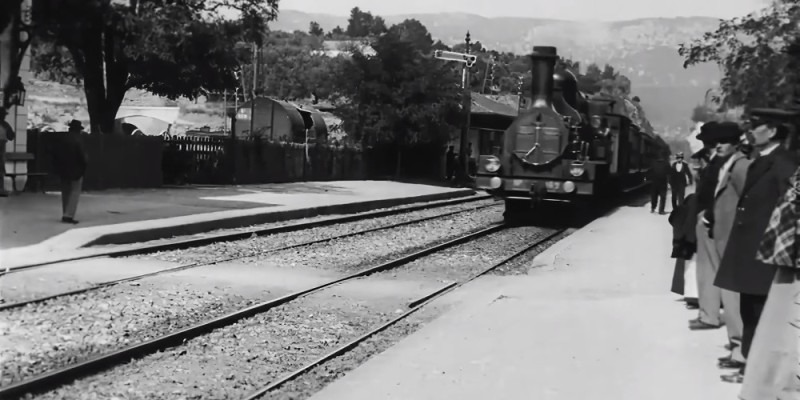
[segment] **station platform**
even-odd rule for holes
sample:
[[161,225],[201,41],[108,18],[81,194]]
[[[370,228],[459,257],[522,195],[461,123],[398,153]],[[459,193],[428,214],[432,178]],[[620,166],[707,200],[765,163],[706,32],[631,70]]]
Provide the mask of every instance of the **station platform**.
[[74,256],[88,245],[123,244],[168,238],[177,235],[190,235],[225,228],[232,228],[315,216],[361,212],[419,202],[437,201],[474,195],[475,191],[468,189],[384,181],[333,181],[233,186],[201,186],[132,190],[113,190],[83,193],[80,198],[76,219],[81,222],[75,225],[61,223],[61,196],[58,192],[16,194],[7,198],[0,198],[0,262],[3,268],[22,263],[28,264],[54,258]]
[[697,316],[697,310],[688,310],[670,290],[674,261],[671,257],[671,228],[665,215],[651,214],[648,205],[624,207],[583,227],[537,256],[527,275],[508,277],[486,276],[443,297],[425,307],[449,306],[449,311],[312,396],[313,400],[437,399],[482,400],[540,399],[545,400],[683,400],[736,399],[741,385],[722,382],[719,377],[732,371],[717,369],[717,358],[727,354],[723,347],[727,342],[725,330],[689,331],[687,322]]

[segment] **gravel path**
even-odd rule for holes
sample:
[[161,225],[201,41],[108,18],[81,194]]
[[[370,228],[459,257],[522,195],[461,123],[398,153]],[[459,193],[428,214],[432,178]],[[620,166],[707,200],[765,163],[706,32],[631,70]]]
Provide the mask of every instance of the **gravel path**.
[[101,375],[86,378],[42,395],[42,399],[118,398],[133,399],[239,399],[267,383],[302,366],[391,318],[396,309],[396,304],[379,304],[339,297],[323,296],[310,296],[190,341],[184,345],[114,368]]
[[[368,228],[352,228],[356,231],[404,221],[428,216],[432,216],[449,212],[474,208],[483,205],[498,203],[493,198],[487,199],[415,211],[394,215],[344,223],[326,227],[318,227],[312,229],[318,229],[342,227],[353,225],[363,224]],[[253,231],[303,223],[310,223],[330,219],[336,216],[326,215],[314,217],[297,219],[228,229],[220,229],[193,235],[176,237],[138,243],[137,245],[147,244],[152,245],[171,242],[177,239],[203,238],[226,234]],[[351,214],[357,216],[382,211],[398,210],[409,208],[409,205],[379,209],[366,212]],[[120,245],[103,245],[91,247],[95,248],[110,248],[120,247]],[[412,206],[423,205],[432,203],[416,203]]]
[[[79,295],[69,296],[22,308],[0,312],[0,339],[8,346],[0,346],[0,386],[4,386],[127,344],[143,341],[243,307],[256,300],[261,301],[277,297],[274,293],[266,295],[239,296],[236,288],[216,286],[198,291],[194,285],[186,284],[175,286],[154,283],[152,278],[141,281],[141,287],[125,284]],[[296,269],[319,268],[340,272],[356,270],[362,266],[390,259],[396,255],[480,229],[498,220],[502,209],[494,207],[385,231],[381,231],[272,254],[262,257],[246,259],[251,263]],[[224,263],[215,268],[225,268]]]

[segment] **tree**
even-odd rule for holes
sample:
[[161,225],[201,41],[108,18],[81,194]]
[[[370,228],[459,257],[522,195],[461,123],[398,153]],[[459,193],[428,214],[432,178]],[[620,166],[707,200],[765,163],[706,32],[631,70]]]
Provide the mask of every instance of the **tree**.
[[384,19],[380,17],[375,17],[369,12],[361,11],[359,7],[354,7],[348,20],[348,25],[345,31],[346,35],[352,38],[361,38],[371,36],[377,36],[387,31],[386,25]]
[[[259,75],[257,93],[280,99],[291,100],[303,99],[311,97],[316,101],[323,99],[332,99],[337,93],[336,78],[340,73],[341,66],[344,61],[344,57],[330,58],[314,51],[321,48],[318,37],[299,31],[292,33],[277,31],[266,35],[259,62]],[[248,94],[252,88],[252,79],[246,79],[243,83],[243,90]],[[242,71],[244,76],[252,76],[252,66],[244,66]]]
[[399,40],[409,43],[416,49],[426,54],[431,52],[434,43],[432,38],[426,27],[419,21],[415,19],[407,19],[402,22],[393,26],[388,30],[399,37]]
[[319,37],[324,35],[325,33],[324,31],[316,21],[311,21],[310,24],[309,29],[309,33],[310,35]]
[[[38,0],[33,16],[36,37],[47,46],[69,52],[69,62],[74,68],[77,77],[83,84],[90,116],[92,133],[112,133],[115,116],[127,91],[133,87],[173,99],[182,96],[194,98],[204,93],[234,88],[236,84],[235,71],[239,69],[241,58],[233,49],[236,42],[246,40],[260,43],[267,21],[276,18],[278,0],[177,0],[173,1],[153,0],[94,0]],[[61,53],[43,51],[37,56],[36,65],[42,69],[59,68],[67,58]],[[224,19],[221,14],[227,9],[236,9],[241,17],[234,21]]]
[[423,49],[415,47],[412,41],[403,40],[400,34],[402,30],[393,28],[377,39],[373,46],[377,54],[372,58],[356,52],[340,76],[343,93],[349,100],[339,111],[348,131],[354,133],[355,139],[364,144],[388,143],[396,146],[398,152],[397,173],[401,164],[400,150],[403,146],[413,143],[441,142],[447,139],[459,114],[459,99],[458,80],[451,75],[452,66],[423,55]]
[[798,43],[800,36],[800,5],[795,1],[784,0],[775,2],[761,11],[744,17],[721,21],[716,31],[705,33],[702,38],[680,45],[679,52],[685,59],[684,68],[704,62],[715,62],[723,68],[723,76],[720,83],[723,106],[730,107],[739,105],[749,107],[786,107],[791,104],[800,80],[800,55]]

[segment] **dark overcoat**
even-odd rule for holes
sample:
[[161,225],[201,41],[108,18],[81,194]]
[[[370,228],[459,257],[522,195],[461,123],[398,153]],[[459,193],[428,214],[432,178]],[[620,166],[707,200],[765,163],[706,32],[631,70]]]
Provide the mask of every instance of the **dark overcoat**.
[[669,221],[673,228],[673,248],[671,257],[676,259],[672,282],[671,291],[677,294],[684,295],[684,283],[685,260],[693,258],[697,247],[696,229],[697,219],[697,196],[694,194],[690,194],[681,205],[670,214]]
[[55,172],[61,179],[71,181],[77,180],[83,177],[86,171],[88,164],[87,154],[80,133],[70,132],[61,135],[58,145],[53,154],[53,165],[56,171]]
[[[684,161],[676,161],[670,166],[669,177],[669,184],[673,187],[682,187],[684,188],[692,183],[693,179],[690,169],[689,165]],[[679,163],[683,165],[681,171],[678,171],[676,167]]]
[[768,294],[775,272],[775,267],[756,260],[756,255],[773,211],[778,202],[790,186],[790,178],[797,167],[797,163],[791,153],[782,147],[777,147],[772,153],[758,158],[749,166],[743,191],[739,200],[733,226],[720,265],[715,282],[718,287],[740,293],[764,296]]

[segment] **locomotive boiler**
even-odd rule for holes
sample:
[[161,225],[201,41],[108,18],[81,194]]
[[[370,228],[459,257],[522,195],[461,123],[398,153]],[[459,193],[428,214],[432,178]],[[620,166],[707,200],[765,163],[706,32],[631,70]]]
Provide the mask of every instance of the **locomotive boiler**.
[[543,201],[558,201],[586,205],[601,196],[611,196],[643,186],[650,163],[659,153],[668,154],[669,150],[664,141],[637,124],[636,106],[625,99],[611,95],[589,96],[579,91],[576,77],[568,70],[556,71],[557,48],[548,46],[535,46],[531,56],[533,81],[531,106],[521,111],[503,134],[502,148],[495,154],[478,156],[477,187],[505,200],[507,218],[530,210]]

